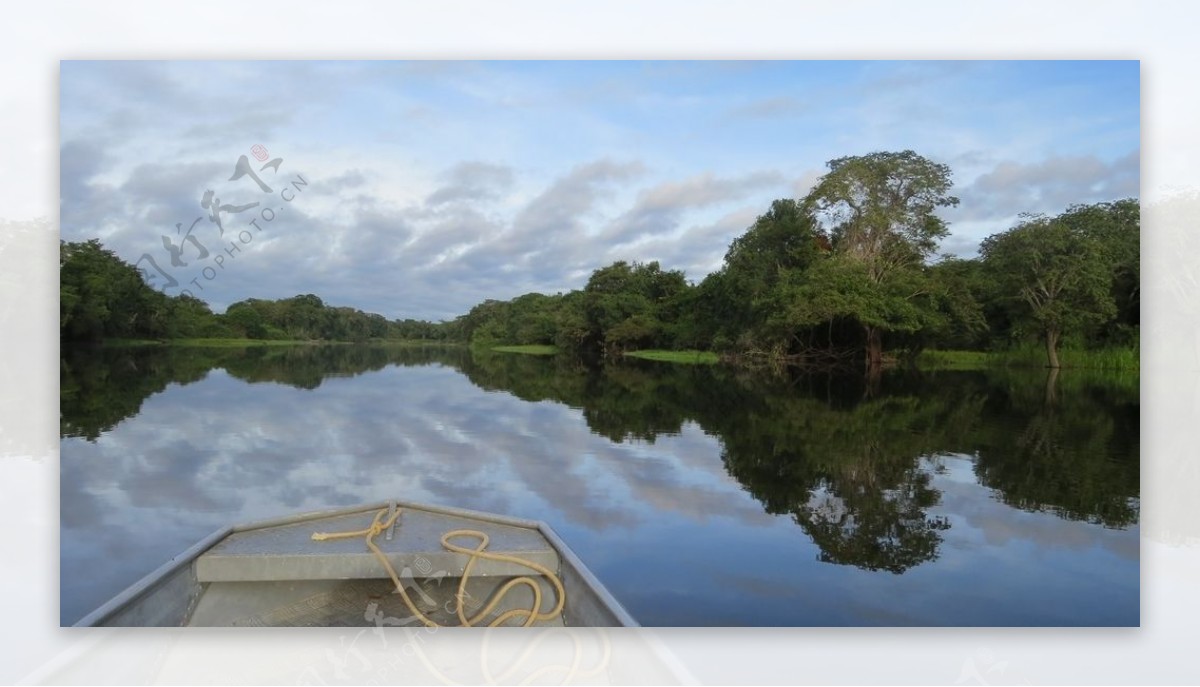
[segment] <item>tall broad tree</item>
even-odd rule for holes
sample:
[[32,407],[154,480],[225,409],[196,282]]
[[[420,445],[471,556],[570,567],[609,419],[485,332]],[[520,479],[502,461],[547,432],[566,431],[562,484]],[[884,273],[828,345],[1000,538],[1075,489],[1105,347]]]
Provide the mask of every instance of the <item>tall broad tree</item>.
[[630,264],[624,261],[619,261],[594,271],[584,289],[583,304],[588,331],[588,339],[609,352],[616,352],[644,346],[653,346],[659,343],[664,333],[662,318],[664,311],[688,285],[682,271],[662,269],[657,261]]
[[720,277],[709,284],[708,293],[725,301],[713,315],[719,318],[722,326],[716,327],[728,339],[741,339],[742,348],[763,348],[786,354],[797,330],[788,323],[776,322],[780,287],[790,274],[802,273],[818,261],[829,249],[828,239],[820,230],[811,214],[797,200],[781,199],[772,202],[770,209],[758,218],[746,232],[732,242],[726,254]]
[[882,362],[882,334],[889,329],[887,323],[894,318],[888,312],[896,306],[908,307],[905,301],[924,295],[924,289],[899,294],[896,288],[904,282],[915,283],[913,276],[936,251],[939,240],[949,234],[946,224],[936,213],[938,208],[954,206],[960,201],[948,193],[952,186],[951,171],[947,165],[934,162],[910,150],[900,152],[881,152],[835,159],[827,163],[830,170],[807,195],[804,204],[829,232],[834,253],[846,261],[859,264],[868,284],[861,314],[851,313],[862,325],[866,341],[866,361],[870,369],[878,369]]
[[1140,322],[1140,202],[1133,197],[1114,201],[1071,206],[1057,219],[1083,234],[1088,240],[1096,242],[1108,265],[1106,269],[1112,276],[1111,291],[1116,311],[1114,320],[1101,323],[1094,332],[1089,332],[1090,339],[1107,344],[1125,345],[1136,341]]
[[105,249],[96,238],[85,242],[60,242],[60,338],[64,340],[86,340],[97,341],[107,338],[155,338],[163,335],[167,327],[166,321],[170,305],[168,297],[146,285],[136,267],[121,260],[113,251]]
[[1085,226],[1059,217],[1051,218],[1040,215],[1026,215],[1024,221],[1008,231],[988,237],[981,244],[981,255],[987,268],[1008,299],[1013,303],[1018,319],[1038,332],[1046,348],[1048,367],[1059,368],[1058,349],[1063,335],[1089,325],[1107,321],[1115,315],[1116,309],[1111,290],[1113,262],[1101,242],[1090,236]]

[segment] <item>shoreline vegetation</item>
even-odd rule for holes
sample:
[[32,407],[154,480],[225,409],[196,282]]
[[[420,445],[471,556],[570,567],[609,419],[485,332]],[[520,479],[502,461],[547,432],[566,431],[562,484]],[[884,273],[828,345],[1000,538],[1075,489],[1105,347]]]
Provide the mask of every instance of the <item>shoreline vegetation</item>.
[[937,211],[956,206],[949,167],[904,150],[829,160],[829,170],[803,199],[778,199],[728,246],[722,266],[697,282],[656,262],[617,262],[595,269],[583,288],[551,295],[533,292],[503,300],[487,299],[450,321],[394,319],[348,307],[329,306],[313,293],[276,300],[248,298],[214,314],[207,303],[190,295],[168,296],[150,287],[141,272],[95,240],[60,243],[60,340],[63,345],[83,344],[248,347],[348,342],[406,346],[446,344],[525,355],[573,355],[584,361],[630,358],[694,364],[724,363],[738,366],[863,367],[868,375],[898,365],[938,369],[1021,367],[1139,370],[1140,335],[1140,203],[1133,198],[1069,207],[1056,216],[1023,213],[1016,225],[982,240],[978,257],[960,258],[936,252],[951,232]]
[[442,346],[461,346],[460,342],[414,339],[365,339],[360,341],[315,339],[311,340],[228,338],[179,338],[177,339],[106,339],[100,343],[105,347],[167,346],[176,347],[229,348],[271,346],[310,346],[343,345],[421,346],[437,345]]
[[560,351],[557,347],[552,345],[530,344],[526,345],[491,346],[488,350],[504,353],[513,353],[529,355],[546,356],[557,355]]
[[[1025,347],[1008,350],[995,351],[927,350],[916,356],[915,367],[924,370],[968,370],[998,368],[1048,369],[1044,351],[1037,348]],[[1061,369],[1074,369],[1128,371],[1136,374],[1140,372],[1139,350],[1134,347],[1095,350],[1077,349],[1063,349],[1059,351]]]
[[696,350],[677,351],[669,350],[634,350],[623,354],[628,357],[657,361],[684,364],[715,364],[720,362],[720,356],[713,352]]
[[[908,363],[890,359],[886,362],[888,367],[909,367],[924,371],[953,370],[980,370],[1002,368],[1027,369],[1047,369],[1044,353],[1038,347],[1027,347],[998,351],[945,350],[924,350]],[[402,347],[457,347],[465,345],[460,342],[429,339],[383,339],[356,341],[314,340],[262,340],[238,338],[194,338],[154,340],[122,339],[105,340],[100,344],[106,348],[123,348],[145,346],[214,348],[231,348],[350,345]],[[1060,368],[1099,371],[1107,370],[1140,374],[1139,352],[1136,347],[1096,350],[1063,348],[1060,352]],[[748,364],[746,360],[709,351],[647,349],[623,352],[622,357],[672,363],[711,365],[722,364],[739,366]],[[552,356],[568,354],[554,345],[534,345],[489,346],[486,351],[539,356]]]

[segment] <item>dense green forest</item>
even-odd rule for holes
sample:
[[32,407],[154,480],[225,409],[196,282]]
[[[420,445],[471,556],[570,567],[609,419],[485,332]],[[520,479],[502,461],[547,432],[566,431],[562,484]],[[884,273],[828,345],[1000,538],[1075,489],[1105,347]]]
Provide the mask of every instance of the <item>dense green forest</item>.
[[1058,367],[1062,348],[1138,350],[1140,296],[1140,208],[1136,198],[1068,207],[1056,216],[1022,214],[1016,226],[985,239],[976,260],[937,255],[938,245],[950,232],[936,210],[956,205],[949,168],[906,150],[835,159],[810,193],[801,199],[778,199],[728,248],[722,268],[696,283],[656,262],[618,262],[594,270],[583,289],[551,295],[530,293],[506,301],[486,300],[451,322],[397,321],[349,308],[328,307],[313,294],[276,301],[251,299],[235,303],[219,316],[194,297],[168,297],[145,286],[137,271],[94,242],[61,244],[61,331],[63,339],[237,337],[261,339],[362,340],[396,338],[456,341],[478,346],[548,344],[589,357],[612,356],[639,349],[708,350],[732,359],[827,363],[850,362],[876,369],[890,359],[913,359],[925,349],[994,351],[1033,345],[1044,347],[1047,366]]
[[387,320],[384,316],[346,307],[330,307],[312,293],[279,300],[246,299],[230,305],[223,314],[214,314],[206,303],[189,295],[168,296],[147,286],[138,270],[95,241],[60,243],[60,336],[64,342],[98,342],[107,339],[142,339],[239,338],[265,340],[287,340],[362,341],[388,339],[444,339],[450,331],[444,326],[419,320]]
[[1137,348],[1139,341],[1139,203],[1134,199],[1068,207],[1055,217],[1026,214],[1015,227],[985,239],[977,260],[936,255],[937,244],[949,231],[933,211],[959,203],[949,192],[949,169],[908,151],[830,161],[830,171],[804,199],[779,199],[729,246],[721,269],[692,285],[680,271],[665,270],[657,263],[615,263],[594,271],[583,290],[551,296],[532,293],[505,302],[487,300],[456,321],[456,338],[482,344],[553,344],[561,348],[611,354],[644,348],[713,350],[731,357],[809,362],[864,361],[869,367],[881,365],[886,355],[913,358],[924,349],[999,350],[1035,343],[1046,347],[1048,365],[1058,367],[1057,352],[1065,343],[1075,348]]
[[1049,365],[1057,367],[1057,351],[1066,339],[1075,348],[1137,348],[1139,319],[1137,202],[1132,200],[1073,207],[1056,218],[1030,217],[1012,230],[987,239],[980,259],[945,258],[935,263],[914,262],[881,282],[872,281],[867,268],[836,250],[838,243],[815,231],[796,201],[780,200],[729,248],[724,268],[692,286],[679,271],[664,271],[658,263],[617,263],[595,271],[583,290],[552,296],[533,293],[506,302],[486,301],[458,320],[458,338],[488,345],[551,344],[568,349],[598,349],[609,354],[648,348],[712,350],[738,356],[833,361],[868,355],[868,363],[881,363],[885,345],[892,354],[914,356],[925,348],[998,350],[1034,341],[1046,345]]

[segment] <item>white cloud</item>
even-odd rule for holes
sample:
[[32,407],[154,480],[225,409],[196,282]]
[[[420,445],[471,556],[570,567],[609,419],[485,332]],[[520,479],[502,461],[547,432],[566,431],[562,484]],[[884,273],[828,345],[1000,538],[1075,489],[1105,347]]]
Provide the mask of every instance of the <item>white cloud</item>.
[[481,162],[465,162],[457,165],[444,174],[447,183],[429,195],[425,202],[431,207],[451,202],[468,202],[494,199],[512,187],[514,180],[514,171],[509,167]]
[[635,205],[611,223],[600,235],[611,244],[633,243],[642,239],[669,234],[676,230],[682,218],[688,211],[703,209],[741,199],[754,192],[779,186],[784,177],[776,171],[761,171],[734,178],[722,178],[707,172],[676,182],[672,181],[661,183],[638,194]]
[[1032,162],[1002,161],[993,165],[956,193],[960,199],[959,207],[944,210],[943,215],[949,220],[952,234],[942,246],[942,251],[965,256],[973,254],[983,238],[1009,228],[1024,212],[1058,214],[1071,205],[1111,201],[1139,195],[1139,150],[1132,151],[1108,162],[1094,155],[1072,156],[1051,156]]

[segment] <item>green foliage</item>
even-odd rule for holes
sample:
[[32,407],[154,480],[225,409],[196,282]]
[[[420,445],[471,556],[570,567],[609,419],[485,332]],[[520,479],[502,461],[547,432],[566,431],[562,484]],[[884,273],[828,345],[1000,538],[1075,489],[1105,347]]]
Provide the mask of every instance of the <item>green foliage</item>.
[[250,299],[235,303],[227,308],[223,321],[242,336],[254,339],[273,339],[360,342],[389,338],[440,338],[437,326],[411,320],[390,323],[381,315],[363,312],[354,308],[327,306],[318,296],[307,294],[277,301]]
[[[944,322],[922,266],[949,232],[943,220],[934,213],[938,208],[955,206],[960,201],[949,193],[952,184],[949,166],[932,162],[910,150],[899,153],[881,152],[829,161],[830,170],[804,199],[805,206],[827,227],[838,262],[835,276],[848,293],[834,304],[843,317],[859,322],[864,329],[867,366],[876,370],[882,363],[884,333],[912,332]],[[831,296],[822,292],[827,302]]]
[[146,285],[136,268],[122,261],[112,252],[103,248],[97,239],[79,243],[60,242],[60,335],[64,340],[98,341],[107,337],[152,339],[164,336],[168,330],[168,314],[172,308],[170,299]]
[[1028,318],[1040,328],[1067,331],[1087,322],[1101,321],[1116,314],[1110,291],[1110,278],[1099,246],[1087,240],[1085,235],[1066,223],[1035,216],[1007,232],[987,238],[981,246],[981,253],[990,271]]
[[780,313],[794,303],[796,282],[828,254],[829,242],[807,209],[794,200],[775,200],[767,213],[759,217],[746,233],[734,240],[726,254],[723,270],[701,282],[700,291],[709,301],[709,307],[700,310],[706,328],[715,339],[720,338],[744,352],[769,350],[779,354],[793,353],[800,340],[798,329],[815,323],[799,321]]
[[594,271],[584,289],[583,308],[587,329],[584,341],[613,354],[636,348],[658,346],[666,341],[666,328],[663,323],[664,317],[678,317],[678,305],[690,287],[681,271],[663,271],[658,262],[628,264],[622,261]]
[[894,271],[917,266],[936,251],[937,242],[949,233],[944,221],[934,213],[937,208],[958,205],[958,199],[948,194],[951,184],[951,172],[947,165],[935,163],[909,150],[898,153],[879,152],[861,156],[839,158],[828,162],[830,172],[823,177],[805,199],[805,204],[829,229],[834,250],[864,264],[872,281],[883,282]]
[[[1000,260],[964,259],[947,256],[930,263],[938,241],[948,229],[933,212],[958,202],[949,192],[949,169],[907,151],[833,160],[830,172],[804,201],[776,200],[742,235],[731,241],[722,268],[691,286],[680,272],[663,270],[660,265],[620,262],[595,270],[583,289],[555,295],[526,294],[510,301],[484,301],[454,323],[454,336],[478,346],[552,344],[569,352],[618,354],[639,349],[702,350],[730,354],[730,359],[837,362],[865,349],[881,362],[884,347],[912,362],[930,347],[969,350],[1006,349],[1032,335],[1031,323],[1006,290],[1026,281],[1022,259],[1000,268]],[[1090,252],[1102,257],[1110,278],[1095,280],[1095,294],[1111,293],[1117,309],[1106,308],[1101,298],[1089,303],[1077,299],[1059,314],[1090,326],[1070,328],[1063,337],[1085,337],[1073,347],[1136,348],[1138,336],[1137,201],[1129,200],[1069,208],[1056,222],[1071,229],[1087,247],[1068,251],[1073,255]]]
[[586,325],[579,303],[579,294],[575,292],[567,296],[557,295],[551,296],[535,293],[526,294],[507,302],[488,300],[476,306],[467,314],[458,318],[454,323],[459,340],[468,341],[473,347],[488,348],[499,345],[539,345],[575,349],[586,334]]
[[829,242],[817,227],[813,217],[805,207],[795,200],[782,199],[773,201],[769,210],[758,218],[746,232],[732,242],[725,256],[725,264],[728,269],[748,279],[769,283],[780,270],[805,268],[813,263],[821,254],[829,249]]
[[920,340],[919,348],[934,342],[955,347],[976,348],[985,346],[990,332],[984,306],[988,291],[992,287],[979,261],[948,257],[925,270],[933,314],[929,321],[929,325]]
[[243,301],[232,305],[227,309],[223,319],[224,323],[245,338],[258,339],[267,339],[267,331],[264,317],[260,309],[255,307],[252,302]]
[[403,320],[395,320],[386,322],[386,332],[384,336],[389,339],[410,340],[450,340],[455,338],[452,330],[454,323],[435,323],[407,318]]
[[391,338],[446,340],[451,333],[449,325],[410,320],[389,322],[385,317],[346,307],[330,307],[312,293],[275,301],[250,298],[233,304],[221,315],[213,314],[206,303],[189,295],[169,297],[147,286],[139,271],[93,240],[79,243],[60,242],[60,334],[62,341],[95,342],[106,340],[140,340],[213,339],[364,341]]
[[915,299],[926,286],[920,272],[911,272],[880,283],[869,278],[868,268],[859,261],[836,255],[825,260],[806,273],[786,280],[777,312],[784,312],[793,326],[812,326],[839,318],[853,318],[866,325],[889,330],[911,331],[920,327],[922,314]]
[[980,247],[985,268],[998,286],[1017,326],[1012,330],[1015,335],[1034,333],[1044,341],[1050,367],[1058,367],[1057,350],[1062,337],[1112,320],[1118,313],[1114,297],[1114,277],[1121,254],[1105,239],[1109,231],[1096,228],[1099,222],[1087,218],[1104,217],[1114,212],[1124,214],[1127,210],[1122,204],[1111,207],[1073,208],[1058,217],[1030,216],[1011,230],[986,238]]
[[1104,321],[1087,331],[1089,339],[1103,346],[1119,346],[1136,345],[1140,321],[1140,205],[1136,199],[1125,199],[1112,202],[1089,205],[1073,205],[1057,218],[1059,222],[1068,225],[1085,237],[1085,240],[1096,245],[1111,277],[1110,294],[1116,311],[1112,319]]
[[232,332],[215,317],[207,303],[186,294],[169,299],[168,323],[163,337],[169,339],[200,338],[221,338],[231,336]]
[[[917,357],[917,365],[922,369],[979,369],[1003,367],[1029,368],[1045,366],[1045,352],[1042,348],[1026,344],[1005,350],[992,352],[972,350],[925,350]],[[1130,371],[1136,375],[1140,370],[1139,352],[1137,348],[1124,348],[1082,349],[1069,347],[1061,352],[1061,364],[1062,368]]]
[[[1136,373],[1140,371],[1140,356],[1137,346],[1088,349],[1075,346],[1062,348],[1059,355],[1061,367],[1076,369],[1124,370]],[[1027,342],[989,354],[989,360],[992,366],[1007,367],[1044,367],[1046,360],[1045,349]]]

